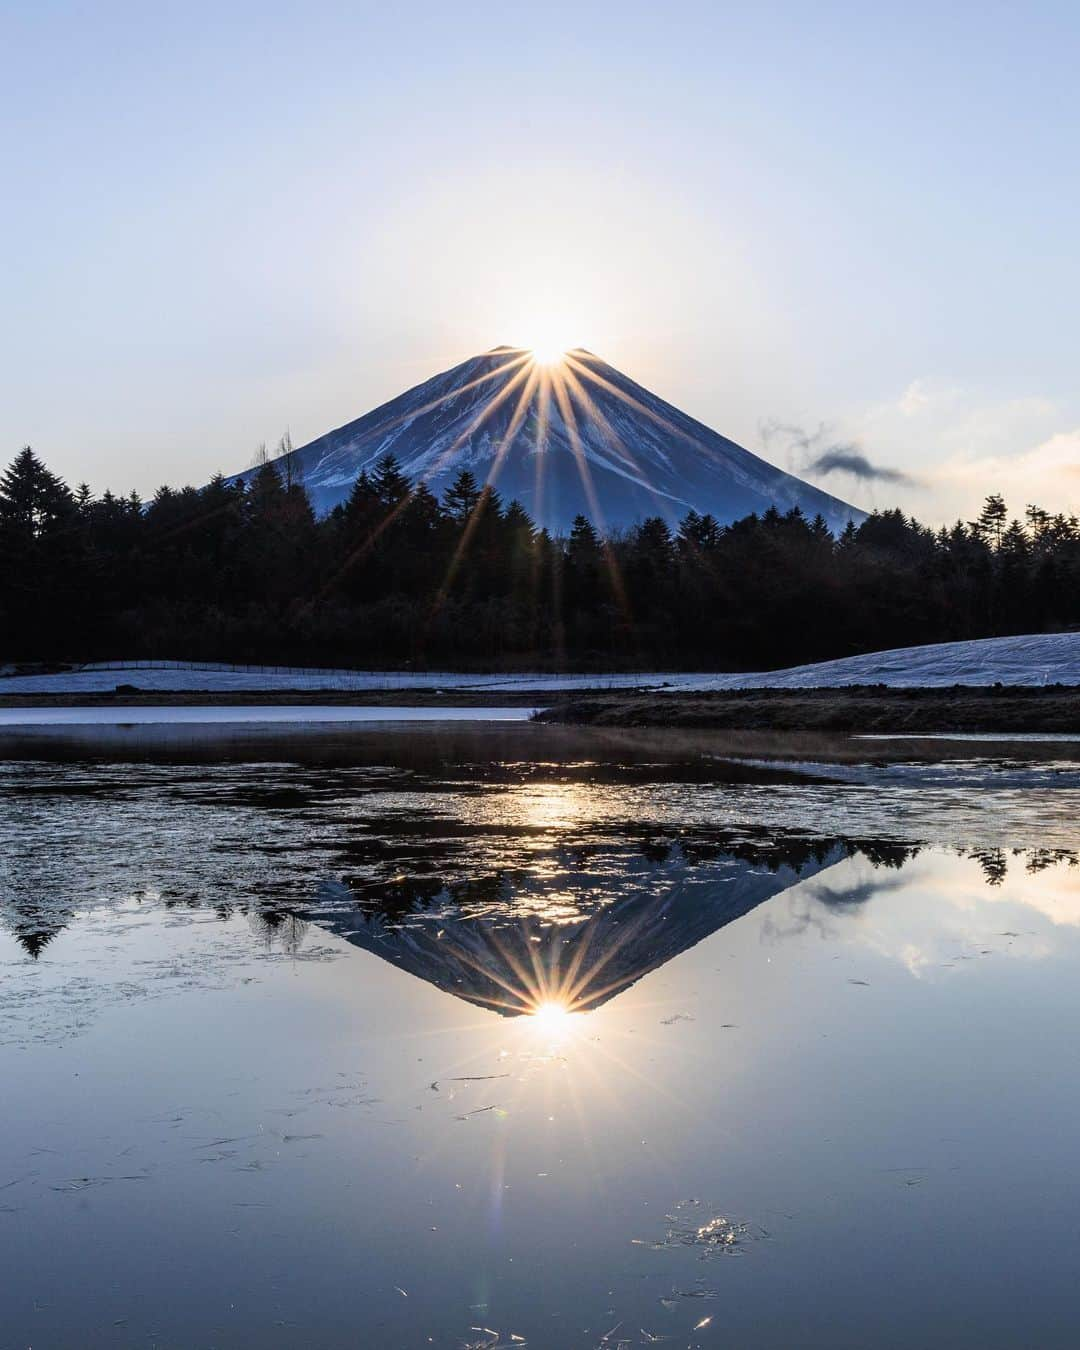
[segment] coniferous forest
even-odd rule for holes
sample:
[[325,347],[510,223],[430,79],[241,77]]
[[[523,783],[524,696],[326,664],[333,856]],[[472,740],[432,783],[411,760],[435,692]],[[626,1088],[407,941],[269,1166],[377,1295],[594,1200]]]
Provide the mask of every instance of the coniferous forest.
[[26,448],[0,478],[0,662],[155,658],[325,666],[609,669],[620,667],[746,669],[781,666],[908,644],[1062,629],[1080,623],[1080,522],[1030,504],[1015,518],[999,496],[989,496],[976,520],[933,531],[896,510],[881,510],[834,538],[821,520],[774,510],[724,526],[691,510],[674,531],[658,518],[607,538],[580,516],[565,539],[537,530],[525,511],[462,471],[441,499],[406,478],[392,456],[358,477],[347,503],[317,521],[290,454],[255,469],[238,485],[217,477],[203,488],[160,489],[150,501],[70,488]]

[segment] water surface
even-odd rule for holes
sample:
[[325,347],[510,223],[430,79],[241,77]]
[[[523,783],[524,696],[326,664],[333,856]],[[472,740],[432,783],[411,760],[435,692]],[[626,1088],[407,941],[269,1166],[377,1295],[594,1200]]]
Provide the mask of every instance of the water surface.
[[497,735],[399,733],[304,757],[289,740],[255,764],[185,744],[124,760],[121,753],[0,761],[0,1259],[0,1347],[495,1346],[1067,1346],[1075,1343],[1080,1188],[1072,1158],[1080,1098],[1071,1034],[1080,1010],[1080,795],[1066,764],[967,760],[934,766],[740,765],[640,738],[575,742],[532,728],[531,756]]
[[538,710],[530,707],[508,707],[400,706],[266,705],[217,706],[135,705],[120,708],[103,706],[38,707],[0,707],[0,727],[47,726],[132,726],[144,724],[181,724],[285,723],[301,726],[322,723],[460,722],[509,722],[526,721]]

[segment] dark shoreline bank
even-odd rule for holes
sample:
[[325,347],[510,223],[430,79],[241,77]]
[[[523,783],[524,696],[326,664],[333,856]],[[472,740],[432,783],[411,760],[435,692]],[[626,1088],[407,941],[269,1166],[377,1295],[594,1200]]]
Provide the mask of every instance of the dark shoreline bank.
[[543,707],[536,720],[548,724],[586,727],[861,734],[932,735],[995,733],[1080,734],[1080,686],[956,686],[948,688],[891,688],[875,685],[828,689],[766,689],[693,692],[638,690],[555,693],[549,690],[404,689],[356,691],[309,690],[275,691],[162,691],[134,689],[128,692],[21,694],[0,695],[0,708],[97,708],[266,706],[271,707]]
[[553,703],[537,716],[539,721],[568,725],[614,727],[655,727],[688,730],[793,731],[912,735],[1003,733],[1080,734],[1080,687],[959,686],[947,689],[852,687],[837,689],[779,689],[650,694],[635,693],[576,696]]

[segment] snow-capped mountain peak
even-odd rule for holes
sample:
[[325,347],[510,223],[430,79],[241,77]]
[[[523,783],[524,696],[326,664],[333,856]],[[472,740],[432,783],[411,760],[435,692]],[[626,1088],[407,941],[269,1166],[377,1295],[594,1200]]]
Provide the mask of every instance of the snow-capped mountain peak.
[[294,452],[293,471],[299,471],[318,513],[325,513],[346,498],[358,474],[392,452],[408,476],[440,494],[462,468],[469,468],[480,483],[490,483],[506,501],[518,499],[537,523],[555,531],[566,530],[579,512],[604,529],[623,528],[655,514],[674,524],[692,508],[724,523],[772,506],[784,511],[797,505],[809,516],[821,514],[835,531],[864,513],[776,467],[678,410],[585,349],[569,350],[556,362],[541,362],[527,349],[499,346],[465,361]]

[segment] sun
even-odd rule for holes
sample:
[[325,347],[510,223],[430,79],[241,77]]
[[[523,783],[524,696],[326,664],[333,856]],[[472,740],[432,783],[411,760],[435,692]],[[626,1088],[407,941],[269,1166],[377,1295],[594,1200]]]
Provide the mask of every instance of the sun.
[[583,319],[566,312],[537,309],[527,315],[523,314],[518,321],[510,326],[526,340],[521,344],[534,364],[541,367],[556,367],[564,364],[569,354],[577,350],[583,330]]
[[568,348],[558,342],[546,340],[535,344],[530,348],[532,358],[535,363],[541,366],[550,367],[562,364],[565,359]]

